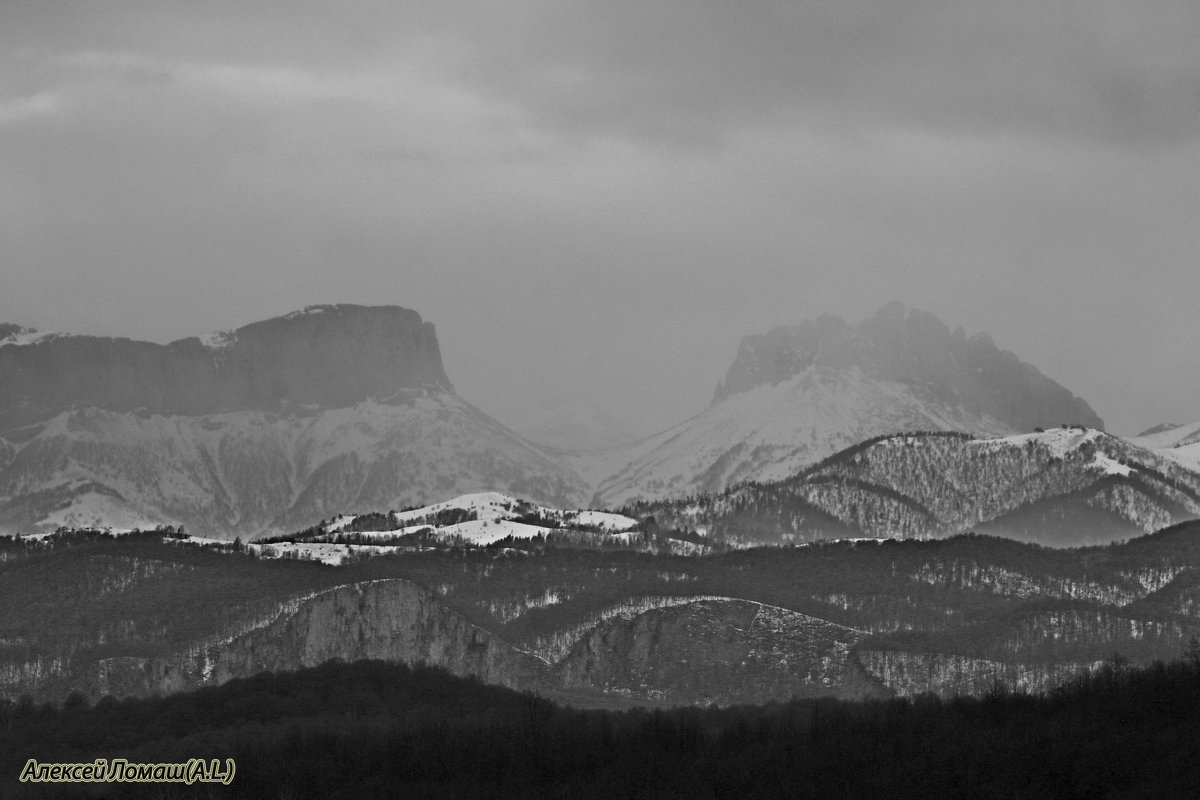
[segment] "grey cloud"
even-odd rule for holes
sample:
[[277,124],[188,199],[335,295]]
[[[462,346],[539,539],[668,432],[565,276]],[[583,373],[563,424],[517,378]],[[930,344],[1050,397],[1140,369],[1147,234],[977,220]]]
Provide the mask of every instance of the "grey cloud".
[[1125,3],[1056,4],[1034,3],[786,3],[748,4],[690,2],[637,4],[544,4],[476,31],[480,49],[473,79],[531,105],[557,124],[575,130],[604,130],[634,136],[703,141],[757,121],[791,114],[823,125],[835,114],[847,125],[901,125],[1080,139],[1136,147],[1188,141],[1200,134],[1200,51],[1193,45],[1200,33],[1200,5],[1144,3],[1134,17]]

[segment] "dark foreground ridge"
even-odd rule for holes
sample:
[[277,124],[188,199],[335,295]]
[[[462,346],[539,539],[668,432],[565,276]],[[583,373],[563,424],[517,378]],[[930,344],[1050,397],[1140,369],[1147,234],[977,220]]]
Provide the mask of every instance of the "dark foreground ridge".
[[[1185,660],[1135,670],[1114,662],[1047,695],[1012,693],[999,686],[983,698],[940,700],[933,696],[865,702],[806,700],[719,709],[583,711],[557,706],[545,699],[452,676],[439,669],[363,661],[254,677],[167,698],[100,702],[92,708],[78,695],[60,706],[0,703],[0,797],[123,797],[370,798],[374,797],[769,798],[1006,798],[1193,797],[1200,782],[1200,652],[1195,644]],[[233,785],[21,786],[15,779],[28,758],[69,764],[114,757],[140,762],[179,762],[195,757],[236,759]]]

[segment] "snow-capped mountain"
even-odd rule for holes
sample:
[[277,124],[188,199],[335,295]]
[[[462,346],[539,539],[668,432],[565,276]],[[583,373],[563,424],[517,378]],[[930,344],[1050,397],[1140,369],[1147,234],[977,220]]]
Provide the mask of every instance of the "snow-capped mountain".
[[[721,492],[740,483],[790,480],[835,452],[880,435],[919,431],[953,431],[979,436],[1011,436],[1064,423],[1098,429],[1103,424],[1086,403],[982,336],[950,330],[930,314],[893,304],[855,327],[831,316],[746,338],[708,410],[654,437],[606,450],[574,453],[530,442],[457,396],[445,373],[433,326],[413,311],[396,307],[316,306],[234,330],[162,344],[39,332],[0,325],[0,531],[95,525],[129,527],[180,523],[193,533],[231,538],[294,531],[336,514],[399,508],[479,491],[498,491],[558,507],[613,508],[629,502]],[[1151,431],[1131,444],[1155,453],[1155,460],[1200,471],[1200,424]]]
[[667,431],[634,444],[573,459],[576,470],[598,485],[593,504],[612,506],[635,500],[671,497],[720,490],[743,481],[779,480],[845,447],[874,436],[903,431],[940,430],[992,435],[1017,433],[1067,423],[1103,428],[1102,420],[1083,401],[982,334],[968,338],[960,327],[953,332],[928,312],[906,310],[896,302],[855,327],[832,315],[743,339],[736,358],[705,411]]
[[227,537],[293,530],[344,510],[398,508],[471,491],[500,490],[563,506],[586,500],[587,486],[551,453],[521,438],[455,394],[444,373],[434,329],[415,312],[393,307],[319,306],[216,336],[163,345],[83,336],[38,338],[25,331],[9,332],[0,348],[0,529],[102,524],[129,527],[159,523],[185,525],[189,531]]

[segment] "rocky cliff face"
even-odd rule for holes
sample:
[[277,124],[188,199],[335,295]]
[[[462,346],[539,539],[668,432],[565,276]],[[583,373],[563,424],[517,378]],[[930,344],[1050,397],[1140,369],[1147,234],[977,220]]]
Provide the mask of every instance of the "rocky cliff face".
[[205,415],[246,410],[276,412],[305,407],[333,408],[390,396],[401,389],[430,385],[452,390],[443,368],[433,324],[423,321],[417,312],[398,307],[316,306],[203,339],[188,338],[165,345],[121,339],[86,336],[21,336],[11,327],[0,335],[0,432],[44,420],[76,406],[169,415]]
[[910,386],[929,399],[979,415],[987,415],[1019,431],[1068,423],[1103,429],[1103,422],[1085,402],[1010,352],[1000,350],[985,333],[967,338],[961,327],[952,331],[932,314],[915,309],[906,312],[900,303],[891,303],[863,322],[853,327],[837,316],[826,316],[791,327],[782,327],[743,339],[737,357],[714,394],[714,403],[764,384],[777,385],[809,369],[840,373],[857,367],[865,376]]

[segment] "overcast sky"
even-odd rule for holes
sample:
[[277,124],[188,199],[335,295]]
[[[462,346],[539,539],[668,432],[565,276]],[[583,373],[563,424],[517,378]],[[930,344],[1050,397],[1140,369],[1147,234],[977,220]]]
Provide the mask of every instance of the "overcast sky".
[[586,399],[643,434],[669,425],[707,406],[743,335],[830,312],[856,322],[894,298],[994,339],[1089,401],[1116,433],[1200,416],[1200,3],[1111,2],[590,2],[68,2],[0,1],[0,319],[40,328],[168,341],[328,302],[404,305],[436,324],[448,372],[462,396],[507,421],[527,407]]

